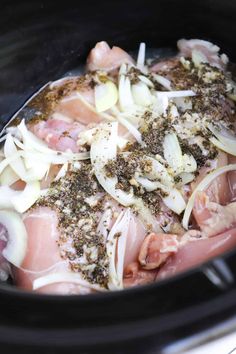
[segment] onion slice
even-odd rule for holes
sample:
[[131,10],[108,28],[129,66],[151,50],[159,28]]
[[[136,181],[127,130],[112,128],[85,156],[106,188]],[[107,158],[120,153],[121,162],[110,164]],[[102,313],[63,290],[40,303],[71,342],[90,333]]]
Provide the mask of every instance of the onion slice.
[[[26,169],[21,157],[20,156],[13,161],[9,162],[9,164],[13,171],[18,175],[20,179],[24,180],[26,175]],[[12,136],[8,133],[6,139],[4,146],[4,154],[6,158],[6,159],[16,155],[17,151],[18,151],[16,147]]]
[[83,159],[90,157],[83,153],[73,153],[56,151],[49,148],[48,148],[46,144],[26,128],[24,118],[18,126],[18,128],[22,136],[24,144],[26,150],[30,150],[31,152],[34,150],[43,154],[56,155],[67,158],[69,160],[79,160]]
[[185,97],[189,97],[197,95],[191,90],[181,90],[179,91],[157,91],[157,94],[160,95],[165,96],[169,98]]
[[17,267],[21,265],[24,259],[26,253],[27,243],[27,232],[24,224],[22,220],[18,214],[12,211],[2,210],[0,212],[0,222],[6,229],[8,233],[8,239],[7,246],[3,249],[2,253],[5,258],[11,263]]
[[97,132],[91,145],[90,154],[91,162],[95,172],[96,177],[101,185],[110,196],[111,196],[121,204],[125,206],[133,205],[135,199],[131,193],[126,193],[121,190],[116,188],[118,181],[117,177],[106,177],[105,166],[109,161],[116,159],[117,151],[118,124],[118,122],[104,124]]
[[119,215],[115,223],[110,231],[108,235],[107,242],[107,252],[109,259],[109,281],[108,286],[110,290],[117,290],[123,288],[123,273],[124,259],[127,237],[131,215],[129,207],[126,211],[122,211]]
[[77,284],[83,287],[89,288],[98,291],[104,291],[107,289],[103,288],[102,288],[98,285],[90,283],[83,279],[79,274],[80,273],[71,272],[67,271],[69,272],[62,272],[52,273],[38,278],[33,281],[33,290],[36,290],[45,286],[57,283],[63,283],[67,282]]
[[145,57],[146,45],[143,41],[141,44],[140,42],[139,50],[137,58],[137,65],[136,63],[137,68],[141,70],[141,72],[144,68],[145,62]]
[[27,183],[25,189],[21,192],[15,191],[19,193],[17,193],[11,198],[11,202],[15,210],[19,212],[19,213],[23,213],[31,207],[37,200],[40,196],[40,185],[39,181],[32,181],[34,182]]
[[183,158],[181,148],[177,137],[175,133],[168,133],[170,134],[166,134],[164,140],[163,144],[164,154],[165,159],[169,165],[171,167],[172,167],[175,173],[179,173],[182,172],[183,164]]
[[213,180],[222,174],[227,172],[236,170],[236,164],[231,164],[226,166],[218,168],[211,172],[199,183],[189,199],[183,216],[182,224],[185,229],[189,229],[188,228],[189,221],[194,204],[195,198],[198,192],[205,190],[210,184]]
[[95,92],[94,90],[95,96],[95,103],[96,109],[98,112],[102,112],[107,110],[115,105],[118,99],[118,92],[115,84],[111,81],[106,82],[99,85],[95,86]]

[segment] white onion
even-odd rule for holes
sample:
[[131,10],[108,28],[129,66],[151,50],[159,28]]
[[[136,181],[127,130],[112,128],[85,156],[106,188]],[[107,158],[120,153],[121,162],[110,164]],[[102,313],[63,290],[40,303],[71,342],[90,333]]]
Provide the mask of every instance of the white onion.
[[154,180],[156,179],[160,179],[161,183],[167,186],[172,187],[173,185],[173,179],[170,175],[165,167],[160,162],[155,159],[151,157],[146,157],[145,156],[144,161],[151,162],[151,171],[147,172],[144,173],[145,176],[149,178]]
[[123,229],[120,236],[118,237],[117,254],[117,263],[116,267],[117,271],[118,285],[119,283],[121,290],[123,287],[123,281],[124,263],[125,255],[127,240],[129,231],[129,227],[131,219],[131,212],[129,207],[125,212],[123,218],[122,223],[123,225]]
[[9,187],[10,186],[5,185],[0,187],[0,209],[12,209],[14,208],[12,202],[12,198],[15,196],[17,196],[22,192],[14,190]]
[[156,98],[154,100],[153,105],[153,109],[158,115],[162,115],[166,116],[167,111],[169,103],[167,95],[163,95],[158,93],[156,94]]
[[183,165],[183,172],[190,173],[195,172],[197,169],[197,163],[194,157],[191,155],[184,154],[182,157]]
[[185,209],[186,205],[186,204],[182,195],[178,189],[174,188],[169,188],[157,181],[151,181],[145,178],[136,176],[135,178],[137,181],[139,183],[149,192],[153,191],[157,189],[161,189],[164,192],[168,194],[169,195],[165,197],[161,196],[162,199],[166,206],[173,211],[178,214],[179,214]]
[[69,160],[76,160],[85,159],[86,153],[73,153],[56,151],[49,148],[48,148],[46,144],[26,128],[24,118],[18,126],[18,128],[22,135],[24,144],[26,149],[31,151],[34,150],[43,154],[54,155],[59,155],[59,157],[64,157],[68,159]]
[[157,233],[162,231],[160,227],[159,223],[156,218],[156,217],[152,215],[151,211],[146,207],[142,199],[140,198],[138,199],[136,199],[134,205],[135,209],[138,213],[139,214],[139,218],[147,228],[147,229],[152,230],[152,231]]
[[87,101],[77,90],[76,93],[71,96],[70,96],[67,98],[63,99],[63,102],[73,100],[76,98],[77,98],[90,110],[94,113],[98,114],[100,116],[109,121],[113,121],[114,120],[112,116],[107,113],[103,112],[98,113],[94,106]]
[[180,91],[158,91],[157,94],[159,96],[165,96],[169,98],[187,97],[195,96],[196,94],[191,90],[184,90]]
[[178,185],[182,186],[191,182],[195,179],[195,175],[193,173],[189,173],[183,172],[178,175],[181,179],[181,182],[178,183]]
[[40,196],[40,185],[39,181],[35,181],[33,182],[27,183],[25,188],[24,190],[17,193],[11,198],[11,202],[15,210],[19,212],[19,213],[23,213],[31,207],[37,200]]
[[192,210],[194,206],[194,203],[196,195],[199,191],[202,191],[206,189],[210,184],[213,180],[222,174],[227,172],[236,170],[236,164],[231,164],[226,166],[218,168],[211,172],[207,175],[205,177],[196,187],[188,201],[184,214],[182,222],[184,228],[188,230],[189,219],[191,215]]
[[140,105],[145,107],[151,105],[152,101],[151,93],[150,92],[148,87],[145,83],[141,82],[139,82],[137,83],[132,85],[132,93],[135,104]]
[[125,206],[128,206],[134,203],[134,199],[133,195],[124,192],[116,188],[118,181],[117,177],[107,177],[104,167],[109,162],[116,159],[117,149],[118,123],[116,122],[104,124],[97,132],[94,140],[91,145],[90,156],[92,165],[94,169],[96,177],[101,185],[106,191],[110,195],[121,204]]
[[65,163],[60,169],[58,173],[54,179],[54,181],[58,181],[59,179],[64,177],[65,176],[68,169],[68,163]]
[[175,133],[168,133],[170,134],[166,134],[164,139],[163,146],[163,150],[165,159],[167,162],[173,169],[175,173],[179,173],[183,171],[183,158],[181,148],[177,137]]
[[145,76],[143,75],[138,75],[138,77],[140,80],[142,82],[148,86],[148,87],[153,88],[154,88],[154,85],[152,81]]
[[213,137],[209,139],[213,145],[215,145],[217,148],[234,156],[236,156],[236,149],[231,145],[227,145],[221,142],[217,139],[214,137]]
[[[123,272],[124,258],[127,238],[129,227],[130,219],[131,215],[129,207],[126,211],[122,211],[119,215],[115,223],[110,231],[108,235],[107,242],[106,247],[107,245],[107,252],[109,259],[109,281],[108,286],[110,290],[123,289]],[[118,237],[115,237],[118,233],[122,234]]]
[[178,190],[174,188],[168,191],[168,196],[164,197],[163,200],[166,206],[177,214],[181,214],[186,207],[186,204],[184,199],[182,195],[179,190]]
[[143,43],[140,43],[138,55],[137,59],[137,63],[136,65],[138,69],[142,71],[144,67],[145,63],[145,58],[146,44],[142,42]]
[[[10,163],[9,161],[10,166],[16,174],[17,175],[18,175],[20,179],[24,180],[26,175],[26,169],[24,164],[20,156]],[[10,156],[14,156],[16,155],[18,150],[17,149],[14,142],[13,137],[9,134],[7,134],[6,140],[4,146],[4,154],[6,158],[7,159],[12,157]]]
[[62,272],[52,273],[38,278],[33,281],[33,290],[36,290],[45,286],[57,283],[72,283],[80,285],[80,286],[96,290],[97,291],[105,291],[105,289],[100,287],[99,285],[93,284],[88,282],[81,277],[79,273],[71,272],[67,271],[69,272]]
[[14,172],[10,166],[7,166],[0,175],[0,183],[2,186],[7,185],[5,186],[9,186],[16,182],[18,179],[19,181],[19,176]]
[[95,96],[95,106],[97,111],[100,112],[106,111],[115,105],[118,99],[118,92],[115,84],[111,81],[107,81],[107,82],[95,86],[94,92]]
[[138,129],[131,123],[126,119],[120,116],[117,116],[118,120],[130,133],[137,141],[139,144],[143,145],[142,136]]
[[221,126],[217,128],[212,125],[213,124],[208,124],[208,128],[214,135],[218,140],[217,140],[213,137],[214,138],[210,138],[210,141],[219,148],[235,156],[236,156],[236,136],[233,135],[232,132]]
[[6,229],[8,234],[8,238],[6,247],[2,251],[3,256],[11,263],[17,267],[19,267],[23,261],[26,253],[27,243],[27,234],[26,229],[22,220],[18,214],[12,211],[0,210],[0,222]]
[[175,98],[174,101],[177,106],[181,111],[185,112],[187,110],[191,110],[192,108],[192,103],[190,99],[189,98],[179,97],[177,98]]
[[119,81],[119,105],[121,110],[124,111],[128,109],[134,105],[133,97],[131,91],[131,85],[130,80],[129,78],[124,76],[125,75],[121,75]]
[[162,76],[154,73],[151,75],[154,77],[155,81],[156,81],[160,84],[165,88],[168,90],[171,90],[171,84],[170,80],[169,80]]

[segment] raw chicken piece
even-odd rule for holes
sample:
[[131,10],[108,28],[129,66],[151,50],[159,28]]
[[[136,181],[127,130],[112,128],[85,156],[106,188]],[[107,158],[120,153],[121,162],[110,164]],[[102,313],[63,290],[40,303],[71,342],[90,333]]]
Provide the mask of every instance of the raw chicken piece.
[[141,269],[141,268],[138,262],[133,262],[126,267],[124,273],[124,277],[123,281],[124,283],[124,287],[126,288],[139,285],[144,285],[150,283],[151,283],[155,280],[156,274],[156,270],[147,270]]
[[[58,221],[56,212],[46,207],[38,207],[25,214],[24,221],[28,235],[28,246],[26,255],[20,269],[14,269],[14,276],[16,284],[20,287],[32,291],[33,281],[37,278],[50,273],[61,272],[67,272],[69,269],[67,263],[62,260],[57,242],[59,240]],[[85,293],[89,293],[91,290],[72,283],[55,283],[38,289],[37,292],[44,293],[52,293],[65,294],[78,293],[76,294]]]
[[160,234],[150,233],[145,239],[141,247],[139,254],[139,261],[142,267],[146,269],[153,269],[157,268],[166,261],[169,256],[178,251],[179,243],[177,239],[177,235],[169,234]]
[[236,227],[219,235],[214,237],[187,242],[185,245],[180,248],[178,252],[169,258],[164,266],[159,271],[156,278],[157,280],[164,279],[168,277],[191,268],[204,262],[212,258],[232,249],[236,246]]
[[128,53],[127,53],[122,49],[118,47],[114,46],[111,49],[109,46],[105,41],[101,41],[96,44],[96,45],[91,51],[87,59],[87,67],[89,71],[101,70],[109,72],[119,68],[123,63],[128,63],[132,64],[133,60]]
[[177,45],[180,51],[180,55],[184,56],[185,57],[192,57],[192,54],[193,50],[200,52],[204,57],[205,58],[204,62],[209,62],[212,66],[216,66],[220,69],[224,69],[225,68],[227,63],[228,63],[228,59],[226,55],[225,54],[219,55],[219,52],[220,48],[210,42],[204,40],[194,39],[189,40],[183,39],[182,39],[177,42]]
[[[232,171],[227,174],[229,186],[230,192],[230,201],[235,201],[236,199],[236,172],[234,171]],[[236,157],[231,155],[228,155],[229,164],[235,164],[236,162]]]
[[87,125],[91,123],[98,123],[102,121],[101,116],[95,111],[94,100],[95,102],[94,94],[94,90],[89,87],[76,91],[71,92],[67,97],[62,98],[56,107],[56,112],[62,114],[71,118],[83,124]]
[[204,236],[209,237],[217,235],[236,226],[236,202],[227,204],[228,205],[224,206],[210,201],[209,197],[207,196],[205,192],[199,192],[196,197],[195,201],[194,210],[193,209],[195,219],[202,232]]
[[150,71],[156,73],[158,73],[160,71],[171,71],[171,69],[175,68],[179,63],[179,58],[177,57],[175,58],[169,58],[165,60],[162,59],[151,66]]
[[65,151],[70,150],[73,152],[79,152],[79,147],[77,144],[78,134],[85,129],[84,125],[80,124],[81,123],[71,121],[71,122],[60,120],[62,119],[49,119],[46,121],[41,121],[35,124],[30,126],[30,130],[39,138],[45,141],[49,148],[60,151]]

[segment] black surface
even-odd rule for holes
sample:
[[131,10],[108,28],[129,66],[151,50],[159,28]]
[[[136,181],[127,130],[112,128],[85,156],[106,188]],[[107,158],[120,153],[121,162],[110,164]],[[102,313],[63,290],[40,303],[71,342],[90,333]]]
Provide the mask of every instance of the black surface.
[[[60,353],[133,354],[158,353],[160,348],[174,341],[210,327],[236,314],[236,288],[234,276],[236,272],[236,262],[235,251],[222,258],[173,279],[146,287],[114,293],[81,297],[66,297],[44,296],[23,293],[8,285],[0,285],[0,350],[2,354],[13,353]],[[148,47],[172,47],[180,37],[209,39],[216,43],[230,56],[231,60],[236,61],[236,45],[235,41],[236,25],[236,1],[194,0],[116,1],[88,1],[66,1],[62,3],[49,1],[1,1],[0,22],[0,103],[1,123],[6,122],[31,94],[47,82],[58,78],[83,63],[89,50],[97,41],[106,40],[111,44],[119,45],[128,50],[136,50],[140,41],[145,41]]]

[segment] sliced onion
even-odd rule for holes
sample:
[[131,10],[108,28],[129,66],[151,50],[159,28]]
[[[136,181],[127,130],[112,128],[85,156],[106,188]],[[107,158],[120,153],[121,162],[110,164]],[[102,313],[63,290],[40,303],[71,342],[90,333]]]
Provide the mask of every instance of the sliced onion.
[[134,206],[136,211],[138,212],[139,216],[140,219],[147,228],[147,229],[157,233],[162,231],[160,227],[159,223],[154,215],[152,215],[151,211],[146,207],[142,199],[140,198],[138,199],[136,199],[135,202]]
[[[14,172],[18,175],[20,179],[24,180],[26,175],[26,169],[21,157],[19,156],[18,158],[13,161],[9,163]],[[6,158],[11,158],[11,156],[15,156],[18,150],[17,149],[14,142],[13,137],[9,134],[7,134],[6,140],[4,146],[4,154]]]
[[137,65],[136,63],[137,68],[141,70],[142,71],[144,67],[145,63],[145,58],[146,44],[142,42],[143,43],[140,43],[138,55],[137,60]]
[[25,189],[21,192],[19,192],[16,194],[11,198],[11,202],[15,210],[19,212],[19,213],[23,213],[31,207],[37,200],[40,196],[40,185],[39,181],[33,181],[35,182],[27,183]]
[[182,222],[184,229],[188,229],[189,220],[191,215],[192,210],[194,206],[195,196],[196,198],[197,193],[204,190],[209,186],[212,181],[222,174],[227,172],[236,170],[236,164],[231,164],[226,166],[216,169],[208,174],[196,187],[188,201],[184,214]]
[[67,163],[63,164],[63,165],[54,179],[54,181],[58,181],[59,179],[64,177],[65,176],[68,169],[68,163]]
[[[232,151],[234,156],[236,153],[236,136],[233,135],[232,132],[221,126],[217,128],[212,125],[213,124],[208,124],[208,128],[214,135],[218,140],[219,142],[218,144],[219,146],[216,145],[217,143],[215,138],[210,138],[210,139],[214,145],[227,152]],[[226,150],[223,149],[228,149]]]
[[127,73],[128,67],[126,63],[122,63],[122,65],[120,67],[119,72],[119,76],[124,75],[128,74]]
[[190,99],[189,98],[179,97],[180,98],[175,98],[174,101],[177,106],[181,111],[185,112],[187,110],[191,110],[192,108],[192,103]]
[[105,289],[100,287],[99,285],[93,284],[88,282],[81,277],[79,273],[71,272],[67,271],[69,272],[62,272],[52,273],[38,278],[33,281],[33,290],[36,290],[45,286],[57,283],[63,283],[67,282],[68,283],[72,283],[80,285],[80,286],[96,290],[97,291],[105,291]]
[[64,157],[65,157],[69,160],[78,160],[85,159],[86,154],[82,153],[73,153],[56,151],[49,148],[48,148],[46,144],[26,128],[24,118],[18,126],[18,128],[22,135],[25,148],[25,149],[30,150],[35,150],[43,154],[54,155],[58,155]]
[[187,97],[195,96],[196,94],[191,90],[183,90],[181,91],[159,91],[158,90],[157,95],[161,96],[165,96],[169,98]]
[[224,144],[214,137],[213,137],[209,139],[213,145],[215,145],[217,148],[234,156],[236,156],[236,150],[233,146]]
[[106,111],[115,105],[118,99],[118,92],[115,84],[111,81],[106,82],[99,85],[95,86],[95,92],[94,90],[95,96],[95,106],[97,111],[100,112]]
[[7,166],[0,175],[0,184],[3,186],[9,186],[16,182],[18,179],[19,181],[19,176],[14,172],[10,166]]
[[156,81],[160,84],[165,88],[168,90],[171,90],[171,84],[170,80],[169,80],[162,76],[154,73],[152,75],[155,80]]
[[128,109],[134,105],[133,97],[131,91],[131,86],[130,79],[128,78],[123,75],[120,76],[119,85],[119,105],[121,110],[124,111]]
[[154,85],[152,81],[145,76],[143,75],[138,75],[138,77],[140,80],[142,82],[148,86],[148,87],[153,88],[154,88]]
[[22,220],[18,214],[12,211],[0,210],[0,223],[6,228],[8,235],[8,239],[7,244],[2,253],[5,258],[11,263],[17,267],[21,265],[24,259],[26,253],[27,243],[27,233],[26,229]]
[[[128,233],[130,218],[130,209],[125,210],[127,211],[122,211],[119,215],[115,223],[110,231],[108,235],[107,242],[107,252],[109,259],[109,281],[108,286],[110,290],[123,289],[123,271],[124,259],[126,244],[127,237]],[[115,236],[120,233],[119,237]],[[121,242],[119,241],[121,237]]]
[[92,104],[90,104],[77,90],[77,92],[73,94],[73,95],[63,99],[63,102],[68,102],[66,101],[74,100],[76,98],[80,100],[86,107],[94,113],[98,114],[100,116],[105,119],[109,121],[113,121],[114,120],[112,116],[107,113],[103,112],[98,112]]
[[126,119],[120,116],[117,116],[118,120],[130,133],[137,141],[139,144],[143,145],[142,136],[141,134],[135,126]]
[[182,157],[183,161],[183,172],[189,173],[194,172],[197,170],[197,163],[193,156],[191,155],[184,154]]
[[167,196],[163,198],[163,201],[167,207],[173,211],[177,214],[180,215],[186,207],[186,204],[184,199],[182,195],[179,190],[178,190],[174,188],[172,189],[170,189]]
[[14,208],[12,202],[12,198],[15,196],[19,195],[22,192],[11,189],[9,186],[1,186],[0,189],[0,209],[12,209]]
[[167,95],[163,95],[158,93],[156,95],[156,99],[154,99],[153,106],[153,110],[158,113],[157,114],[166,116],[167,111],[169,103]]
[[134,84],[132,86],[132,93],[135,104],[140,105],[145,107],[151,105],[152,101],[152,97],[150,92],[148,86],[142,82],[138,82],[140,83]]
[[177,137],[175,133],[170,133],[166,135],[165,136],[163,144],[163,148],[164,156],[167,162],[173,169],[175,173],[179,173],[183,171],[183,158],[181,148]]
[[122,137],[118,137],[117,145],[120,150],[123,150],[126,146],[129,141],[127,141],[129,140]]
[[169,195],[165,197],[161,197],[166,206],[173,211],[178,214],[182,214],[180,213],[185,209],[186,205],[186,204],[182,195],[178,189],[174,188],[169,188],[157,181],[151,181],[145,178],[141,177],[135,177],[138,183],[139,183],[149,192],[153,191],[157,189],[161,189],[164,192],[168,194]]
[[118,126],[118,122],[104,124],[97,132],[94,140],[91,145],[90,156],[92,165],[94,169],[96,177],[101,185],[109,195],[110,195],[121,204],[125,206],[133,205],[134,199],[133,195],[124,192],[116,188],[118,181],[117,177],[107,177],[105,170],[105,165],[112,160],[116,160],[117,148]]
[[189,173],[183,172],[182,174],[181,172],[178,176],[181,178],[181,182],[178,183],[178,185],[182,186],[191,182],[195,179],[195,175],[193,173]]
[[151,163],[151,171],[149,172],[145,172],[144,175],[149,178],[153,180],[158,179],[160,179],[161,183],[167,186],[172,187],[173,185],[173,179],[170,175],[165,167],[160,162],[155,159],[151,157],[146,157],[145,156],[144,161],[150,161]]
[[123,218],[122,222],[123,226],[123,229],[120,236],[118,237],[117,254],[117,266],[116,264],[117,273],[118,285],[119,283],[121,290],[123,287],[123,283],[124,263],[127,240],[129,231],[129,227],[131,219],[131,212],[129,207],[125,212]]

